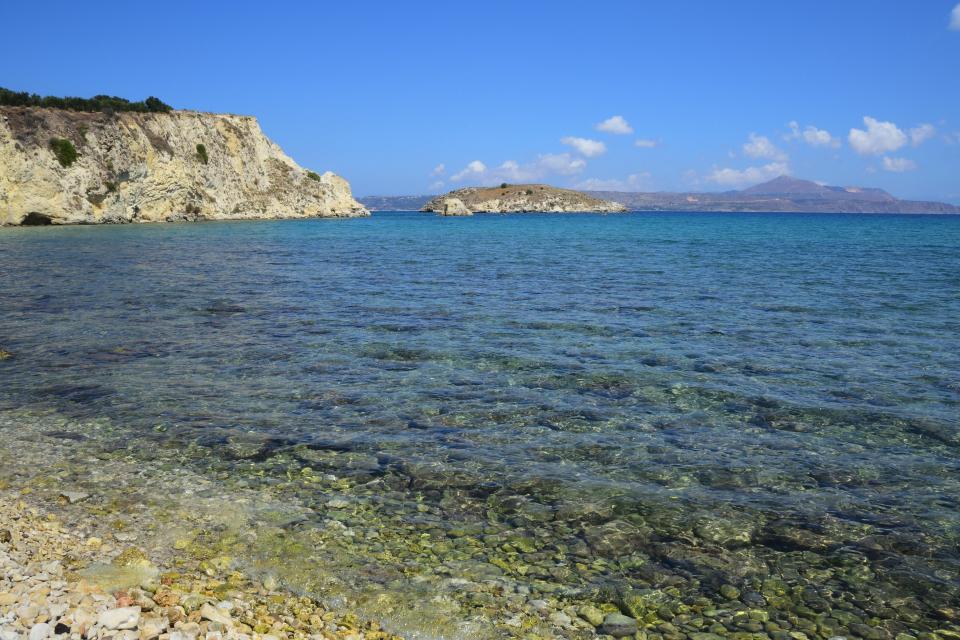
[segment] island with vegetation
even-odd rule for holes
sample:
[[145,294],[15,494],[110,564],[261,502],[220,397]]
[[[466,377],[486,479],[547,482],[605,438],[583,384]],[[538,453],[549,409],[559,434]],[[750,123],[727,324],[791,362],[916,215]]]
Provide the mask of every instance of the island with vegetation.
[[369,214],[352,196],[348,182],[330,171],[322,174],[304,169],[264,135],[255,117],[175,110],[154,96],[138,103],[110,96],[96,96],[90,99],[46,97],[0,89],[0,225],[78,224],[268,218],[347,217]]
[[558,188],[542,184],[510,184],[504,183],[496,187],[470,187],[456,190],[428,201],[421,210],[427,212],[434,212],[444,215],[470,215],[474,213],[551,213],[574,212],[618,213],[627,211],[626,207],[619,203],[603,200],[578,191]]

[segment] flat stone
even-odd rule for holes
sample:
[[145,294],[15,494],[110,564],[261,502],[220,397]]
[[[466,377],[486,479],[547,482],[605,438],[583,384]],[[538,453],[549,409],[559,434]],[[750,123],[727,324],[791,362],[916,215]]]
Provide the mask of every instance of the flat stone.
[[606,615],[600,628],[602,632],[615,637],[633,636],[638,631],[638,624],[636,620],[618,613],[611,613]]
[[207,604],[202,605],[199,611],[202,619],[222,624],[229,627],[234,625],[233,619],[223,610],[206,603]]
[[70,491],[60,491],[60,496],[66,500],[70,504],[74,504],[82,501],[90,497],[90,494],[84,492]]
[[98,623],[101,627],[112,630],[119,630],[132,629],[138,626],[140,619],[140,607],[123,607],[105,611],[100,614],[98,618]]

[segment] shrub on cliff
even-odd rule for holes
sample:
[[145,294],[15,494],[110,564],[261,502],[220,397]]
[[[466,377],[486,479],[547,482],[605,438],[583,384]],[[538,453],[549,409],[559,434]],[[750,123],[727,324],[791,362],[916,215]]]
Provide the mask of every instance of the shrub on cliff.
[[17,92],[0,87],[0,106],[17,106],[55,108],[78,111],[111,113],[128,111],[133,112],[151,112],[156,113],[169,112],[172,108],[157,98],[152,96],[143,101],[132,102],[124,98],[105,95],[98,95],[90,98],[43,96],[26,92]]
[[50,141],[50,146],[61,166],[66,168],[72,165],[77,159],[79,154],[70,140],[59,138],[52,138]]
[[203,144],[197,144],[196,147],[197,156],[203,164],[208,164],[209,158],[206,148]]
[[321,181],[321,179],[320,175],[313,171],[307,171],[307,177],[312,180],[317,181]]

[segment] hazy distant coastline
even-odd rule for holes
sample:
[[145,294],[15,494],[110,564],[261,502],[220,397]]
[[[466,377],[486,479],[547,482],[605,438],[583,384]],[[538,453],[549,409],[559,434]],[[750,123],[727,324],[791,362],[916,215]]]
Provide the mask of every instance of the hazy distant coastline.
[[[622,203],[632,211],[763,212],[864,213],[901,214],[960,214],[960,207],[948,203],[900,199],[881,189],[857,187],[841,187],[822,185],[811,181],[782,176],[770,181],[741,190],[712,193],[690,192],[650,192],[584,191],[589,195],[599,199]],[[368,196],[357,199],[371,211],[381,210],[418,211],[437,195],[414,195],[410,196]]]

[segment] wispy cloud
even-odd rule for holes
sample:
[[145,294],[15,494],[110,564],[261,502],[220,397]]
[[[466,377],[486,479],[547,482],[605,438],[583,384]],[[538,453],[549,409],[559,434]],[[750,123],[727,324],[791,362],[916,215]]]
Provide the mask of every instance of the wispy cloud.
[[634,130],[624,118],[620,115],[615,115],[595,125],[596,130],[608,133],[620,135],[627,135],[632,134]]
[[450,178],[452,182],[460,182],[472,177],[477,177],[486,174],[487,170],[487,166],[480,160],[474,160],[467,165],[463,170],[455,174]]
[[777,162],[784,163],[788,160],[786,154],[779,149],[765,136],[760,136],[754,133],[750,133],[748,141],[743,146],[743,152],[749,157],[775,160]]
[[572,147],[578,152],[586,157],[593,157],[601,155],[607,151],[606,147],[603,142],[579,137],[568,136],[561,139],[562,143]]
[[893,123],[879,121],[869,116],[864,116],[863,121],[866,126],[866,130],[851,128],[848,138],[851,146],[858,153],[862,155],[877,155],[887,152],[896,150],[907,144],[908,136]]
[[883,159],[883,166],[886,171],[900,173],[914,170],[917,168],[917,164],[913,161],[909,159],[884,156]]
[[783,137],[787,140],[803,140],[806,144],[816,147],[827,146],[835,148],[839,147],[841,143],[828,131],[808,124],[802,131],[797,121],[792,121],[787,125],[791,128],[791,133]]
[[914,147],[920,146],[921,144],[935,135],[936,131],[934,126],[928,123],[924,123],[910,129],[909,133],[910,133],[911,142]]
[[430,176],[436,176],[443,175],[446,170],[445,164],[440,163],[431,171]]
[[706,180],[720,185],[734,187],[740,187],[760,183],[782,175],[790,174],[789,166],[784,162],[772,162],[762,166],[752,166],[744,169],[724,168],[715,169],[706,176]]
[[634,144],[636,147],[643,148],[653,148],[659,145],[658,140],[648,139],[637,139]]
[[590,178],[582,181],[573,186],[578,189],[593,191],[638,191],[651,188],[649,184],[651,176],[650,172],[641,172],[628,175],[625,180],[619,179],[608,179]]
[[587,164],[584,159],[575,157],[567,152],[560,154],[543,154],[537,157],[533,162],[521,164],[513,160],[508,160],[495,167],[490,168],[479,160],[472,161],[461,171],[451,176],[450,182],[468,182],[476,184],[495,184],[501,182],[527,182],[540,180],[552,175],[570,176],[580,173],[585,169]]
[[960,31],[960,4],[957,4],[951,12],[951,16],[949,26],[950,29]]

